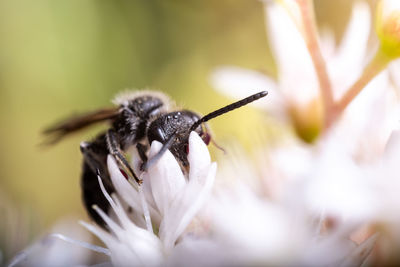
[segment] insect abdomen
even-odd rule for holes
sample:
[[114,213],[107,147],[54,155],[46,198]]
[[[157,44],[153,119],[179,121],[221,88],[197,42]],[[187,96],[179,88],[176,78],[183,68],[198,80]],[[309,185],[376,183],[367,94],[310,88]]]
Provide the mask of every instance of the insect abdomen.
[[110,179],[107,167],[107,159],[108,151],[105,140],[104,133],[91,142],[85,142],[81,143],[81,150],[84,158],[83,163],[83,170],[81,179],[82,197],[86,210],[92,219],[99,225],[104,226],[104,222],[93,208],[93,205],[96,205],[107,214],[110,206],[107,200],[101,190],[98,179],[98,175],[102,180],[102,182],[107,192],[110,194],[115,191]]
[[[86,209],[90,217],[99,225],[104,226],[104,222],[102,219],[93,208],[93,205],[96,205],[102,210],[106,213],[108,213],[109,205],[108,201],[104,196],[101,190],[98,180],[97,176],[91,169],[88,164],[84,162],[83,165],[83,171],[81,180],[82,194],[82,198]],[[112,193],[115,189],[111,186],[103,183],[107,192]]]

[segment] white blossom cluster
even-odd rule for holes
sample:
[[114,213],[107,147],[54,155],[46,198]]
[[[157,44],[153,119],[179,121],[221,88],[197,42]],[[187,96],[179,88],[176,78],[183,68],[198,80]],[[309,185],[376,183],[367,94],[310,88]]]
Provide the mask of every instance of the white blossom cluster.
[[[267,32],[278,69],[277,80],[258,72],[234,66],[221,67],[212,72],[211,83],[220,92],[238,100],[260,90],[268,90],[270,95],[255,105],[276,118],[290,130],[302,126],[298,115],[308,115],[320,128],[320,134],[312,144],[306,144],[294,133],[271,149],[260,148],[254,163],[244,156],[238,157],[233,161],[223,160],[217,173],[216,163],[211,162],[207,146],[196,133],[191,133],[189,140],[189,173],[185,176],[173,155],[169,151],[146,172],[141,173],[144,182],[139,190],[131,185],[121,173],[114,159],[109,155],[108,168],[116,192],[112,195],[102,189],[112,208],[110,215],[94,207],[111,230],[107,231],[93,224],[83,222],[84,226],[103,241],[105,248],[79,243],[75,244],[106,254],[106,262],[100,266],[347,266],[361,266],[388,263],[397,263],[400,259],[395,253],[400,247],[400,165],[399,98],[400,80],[398,75],[400,64],[396,61],[386,64],[377,71],[368,72],[367,64],[373,55],[367,44],[371,33],[372,16],[368,5],[361,1],[354,4],[350,21],[340,44],[336,46],[333,34],[326,29],[317,38],[333,103],[339,103],[349,88],[361,89],[351,99],[348,105],[336,106],[322,115],[315,115],[320,109],[322,80],[313,52],[307,45],[307,25],[303,20],[306,0],[265,1]],[[154,141],[149,152],[149,158],[158,152],[162,145]],[[318,121],[329,118],[330,112],[337,112],[328,126]],[[134,152],[132,165],[137,169],[139,158]],[[18,260],[13,263],[30,265],[26,261]]]

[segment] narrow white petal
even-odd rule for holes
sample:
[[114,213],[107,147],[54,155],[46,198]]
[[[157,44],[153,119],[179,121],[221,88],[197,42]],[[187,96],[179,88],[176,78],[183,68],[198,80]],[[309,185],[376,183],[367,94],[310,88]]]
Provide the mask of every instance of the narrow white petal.
[[200,184],[197,180],[191,180],[188,184],[174,200],[169,211],[165,216],[160,226],[159,236],[162,241],[167,252],[172,249],[176,241],[190,223],[193,218],[203,205],[210,193],[215,179],[216,169],[216,163],[212,163],[210,167],[201,174],[207,177],[204,182],[204,184]]
[[[114,222],[111,218],[95,205],[94,208],[110,229],[116,236],[120,240],[124,240],[126,239],[131,240],[142,239],[148,242],[153,243],[158,243],[158,239],[153,233],[153,231],[147,231],[135,225],[128,217],[118,198],[114,194],[114,199],[110,196],[103,186],[101,178],[99,176],[99,182],[102,192],[107,199],[116,215],[117,215],[118,219],[122,226],[121,228],[116,222]],[[125,231],[129,231],[129,236],[125,236]]]
[[142,161],[140,157],[137,149],[136,146],[132,146],[126,153],[130,155],[131,157],[131,167],[143,182],[142,187],[143,193],[146,199],[147,203],[150,207],[149,208],[153,217],[159,217],[161,216],[157,213],[153,213],[156,209],[156,205],[152,194],[150,182],[148,178],[148,173],[144,172],[141,171],[140,168],[143,162]]
[[[158,226],[161,220],[161,216],[160,212],[157,207],[153,194],[151,184],[151,180],[149,177],[149,173],[144,171],[141,175],[141,179],[143,180],[142,188],[141,189],[147,204],[151,216],[152,222],[156,224]],[[143,205],[141,202],[142,207],[143,209]]]
[[[159,239],[151,233],[143,229],[135,227],[132,223],[126,229],[122,229],[113,225],[113,231],[116,235],[115,237],[105,231],[97,226],[88,224],[84,222],[81,222],[88,230],[100,238],[106,245],[109,248],[112,262],[116,266],[125,266],[138,265],[142,266],[149,265],[153,265],[159,263],[162,258],[161,247]],[[99,214],[106,216],[105,214],[100,212]]]
[[371,17],[369,7],[367,3],[362,1],[358,1],[354,5],[351,18],[348,26],[341,43],[334,58],[328,62],[328,71],[331,76],[336,98],[341,95],[354,83],[361,73],[366,61],[366,54],[370,29],[370,25]]
[[153,234],[152,230],[148,231],[139,227],[137,227],[134,223],[130,221],[124,209],[116,196],[115,195],[113,200],[110,195],[106,191],[103,185],[100,176],[99,178],[99,182],[102,192],[107,199],[122,225],[122,227],[115,222],[106,214],[100,209],[96,206],[93,207],[100,216],[109,227],[116,237],[122,244],[129,245],[130,248],[139,255],[139,258],[145,258],[150,257],[153,261],[161,257],[161,244],[158,238]]
[[362,64],[365,59],[365,54],[367,47],[368,40],[370,33],[371,16],[368,4],[363,1],[358,1],[353,5],[352,15],[346,31],[344,35],[338,51],[340,57],[342,61],[356,65]]
[[115,204],[114,211],[117,216],[117,217],[121,224],[122,228],[127,229],[129,229],[129,231],[134,233],[138,231],[145,231],[144,229],[137,226],[132,222],[126,213],[117,197],[114,194],[113,197]]
[[93,208],[97,213],[100,216],[110,229],[110,231],[114,233],[114,234],[118,236],[122,231],[121,227],[108,216],[97,206],[93,206]]
[[70,243],[81,247],[86,248],[95,252],[101,253],[106,255],[110,256],[110,254],[109,249],[99,246],[95,245],[85,242],[71,238],[62,234],[55,233],[50,235],[52,237],[57,238]]
[[[113,157],[109,155],[107,159],[108,170],[110,174],[111,180],[118,194],[129,206],[133,208],[134,212],[138,213],[141,216],[137,217],[136,215],[136,222],[140,225],[144,225],[145,223],[142,217],[143,211],[139,194],[121,173],[118,166]],[[150,201],[149,205],[148,205],[151,215],[155,222],[160,222],[160,216],[158,212],[154,206],[154,202]],[[147,176],[143,177],[147,179]]]
[[195,180],[200,183],[204,183],[201,179],[204,179],[208,176],[201,176],[204,169],[209,167],[211,161],[208,149],[206,145],[196,132],[192,131],[189,137],[189,150],[188,159],[190,167],[189,176],[189,181]]
[[268,91],[268,97],[252,103],[254,106],[265,109],[272,112],[283,112],[284,108],[284,101],[281,94],[278,90],[276,82],[269,77],[259,72],[243,68],[232,66],[222,66],[214,70],[211,75],[210,80],[211,85],[220,92],[230,97],[237,99],[242,99],[248,96],[264,90]]
[[280,88],[287,99],[299,105],[306,104],[318,95],[318,82],[314,67],[301,32],[287,12],[281,5],[270,2],[265,7],[266,22],[268,31],[268,38],[269,38],[278,69]]
[[333,31],[333,29],[325,27],[320,30],[320,44],[321,52],[324,56],[327,61],[328,65],[332,59],[335,55],[337,49],[336,44],[335,35]]
[[[157,163],[150,167],[148,171],[148,179],[150,180],[151,188],[156,205],[161,214],[164,215],[167,211],[172,201],[175,197],[178,192],[185,186],[186,182],[180,167],[177,161],[170,151],[166,151],[162,157]],[[149,154],[150,158],[154,156],[161,148],[162,144],[156,141],[154,141],[151,146]]]
[[140,204],[140,198],[138,193],[122,174],[117,164],[112,156],[108,154],[107,160],[107,164],[111,179],[112,182],[119,195],[137,212],[142,212]]
[[99,227],[93,224],[90,224],[83,221],[78,222],[83,226],[89,231],[96,236],[110,249],[111,249],[111,245],[112,245],[116,242],[112,236],[112,235],[107,232]]
[[[150,264],[152,262],[158,263],[162,258],[162,247],[160,241],[156,235],[151,232],[144,229],[138,227],[129,221],[125,213],[121,221],[123,224],[123,229],[117,231],[113,228],[117,238],[118,242],[128,247],[131,254],[133,253],[142,262]],[[120,208],[119,209],[120,212],[124,213],[124,209]],[[126,256],[129,257],[129,254]]]
[[136,146],[132,146],[125,152],[131,157],[130,161],[130,165],[137,175],[138,175],[141,173],[140,168],[141,163],[142,165],[142,161],[140,157],[137,149]]
[[[351,154],[359,160],[366,162],[367,161],[376,160],[383,151],[386,143],[391,133],[399,124],[399,109],[398,100],[395,91],[389,83],[388,75],[388,71],[384,70],[371,81],[348,107],[344,113],[341,119],[331,131],[331,135],[336,139],[339,144],[347,146]],[[371,125],[375,127],[371,131]]]

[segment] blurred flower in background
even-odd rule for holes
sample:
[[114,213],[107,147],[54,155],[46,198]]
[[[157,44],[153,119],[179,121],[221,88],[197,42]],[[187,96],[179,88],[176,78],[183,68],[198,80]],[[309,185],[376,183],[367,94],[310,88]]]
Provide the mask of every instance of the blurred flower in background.
[[[106,248],[81,242],[84,238],[72,236],[75,240],[62,237],[75,248],[68,257],[76,259],[76,264],[88,264],[89,248],[106,255],[106,264],[117,266],[131,265],[168,266],[251,266],[255,265],[268,266],[349,266],[397,264],[400,260],[397,252],[400,247],[400,217],[397,211],[400,201],[397,193],[400,189],[398,159],[400,155],[399,112],[399,95],[400,82],[397,74],[400,64],[396,60],[400,50],[398,5],[391,1],[380,1],[375,9],[362,0],[354,2],[348,24],[341,40],[337,46],[333,31],[317,27],[312,0],[258,1],[259,8],[263,4],[268,39],[277,68],[277,79],[263,71],[234,66],[219,67],[211,74],[210,82],[218,91],[237,100],[260,90],[268,90],[270,95],[255,105],[272,118],[278,133],[285,133],[272,144],[259,145],[249,153],[246,149],[237,149],[238,153],[221,157],[214,185],[216,165],[211,162],[206,146],[196,134],[191,135],[189,155],[190,173],[185,178],[175,160],[169,152],[144,175],[144,185],[140,188],[133,186],[122,176],[111,157],[107,164],[117,192],[111,196],[103,190],[113,209],[113,213],[107,214],[95,207],[108,226],[109,231],[87,223],[82,224],[103,241]],[[16,256],[14,264],[37,264],[36,250],[29,248]],[[262,124],[246,126],[252,115],[247,120],[234,124],[235,128],[242,128],[249,137],[252,129],[260,136]],[[43,251],[43,263],[56,254],[64,255],[59,249]],[[374,17],[378,39],[370,36]],[[155,154],[161,145],[153,142],[150,155]],[[248,35],[244,39],[248,42],[256,41],[259,35]],[[138,155],[132,154],[132,165],[137,167]],[[269,128],[271,124],[268,120],[264,128]]]
[[[367,260],[373,264],[398,262],[400,258],[396,254],[400,237],[398,233],[398,218],[394,216],[398,200],[391,192],[398,191],[399,171],[392,163],[400,149],[397,144],[399,120],[398,82],[394,79],[399,62],[391,62],[399,56],[394,51],[400,47],[396,37],[399,32],[397,7],[389,1],[381,1],[377,10],[377,22],[376,27],[381,43],[369,50],[367,43],[370,33],[371,17],[368,5],[361,1],[354,4],[351,18],[340,45],[336,48],[333,34],[326,29],[318,36],[314,19],[312,1],[295,1],[267,2],[265,7],[268,33],[278,68],[278,81],[254,71],[232,67],[223,67],[216,69],[211,78],[211,82],[219,91],[235,97],[247,94],[258,87],[269,88],[273,99],[264,101],[265,109],[280,114],[295,131],[290,141],[281,142],[272,149],[262,152],[259,169],[261,174],[255,192],[264,202],[254,214],[266,214],[272,207],[290,218],[269,227],[277,230],[288,225],[280,233],[289,235],[291,240],[281,247],[286,249],[294,245],[292,258],[307,265],[357,266],[362,264],[376,242],[374,253]],[[247,227],[239,226],[234,230],[244,229],[243,236],[250,236],[254,229],[251,224]],[[268,248],[285,239],[280,235]],[[230,201],[237,208],[236,197]],[[288,256],[289,252],[284,250],[283,255]],[[287,257],[279,258],[278,264]],[[322,240],[330,244],[327,248]],[[264,262],[274,258],[269,256]],[[308,253],[302,250],[308,247]],[[274,251],[271,255],[280,255]],[[260,227],[257,233],[263,232]],[[299,241],[299,247],[294,246]],[[386,14],[382,14],[384,7]]]

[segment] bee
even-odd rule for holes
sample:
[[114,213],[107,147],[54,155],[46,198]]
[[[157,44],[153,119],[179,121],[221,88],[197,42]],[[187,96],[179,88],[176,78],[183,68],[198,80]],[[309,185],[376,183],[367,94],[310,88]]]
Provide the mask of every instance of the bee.
[[[117,95],[113,102],[115,107],[101,109],[84,114],[72,117],[44,130],[43,133],[49,137],[47,144],[54,144],[63,139],[65,136],[94,124],[102,122],[108,122],[110,126],[106,131],[99,134],[93,140],[81,142],[80,149],[83,156],[83,169],[81,179],[82,196],[84,204],[89,216],[98,224],[104,227],[104,222],[91,206],[96,205],[106,212],[110,209],[109,204],[102,192],[97,177],[101,177],[106,190],[110,193],[115,192],[107,168],[107,157],[110,153],[115,159],[122,173],[126,177],[134,180],[138,185],[142,184],[142,180],[133,170],[124,154],[130,147],[135,146],[142,162],[141,170],[146,171],[151,165],[156,163],[168,149],[177,160],[184,173],[188,172],[189,167],[188,158],[188,139],[191,131],[195,131],[208,146],[211,140],[211,134],[205,122],[221,115],[248,104],[267,95],[267,91],[262,91],[202,116],[190,110],[178,110],[164,93],[153,91],[140,91],[138,92],[126,92]],[[164,145],[156,155],[149,159],[147,155],[150,145],[155,140]]]

